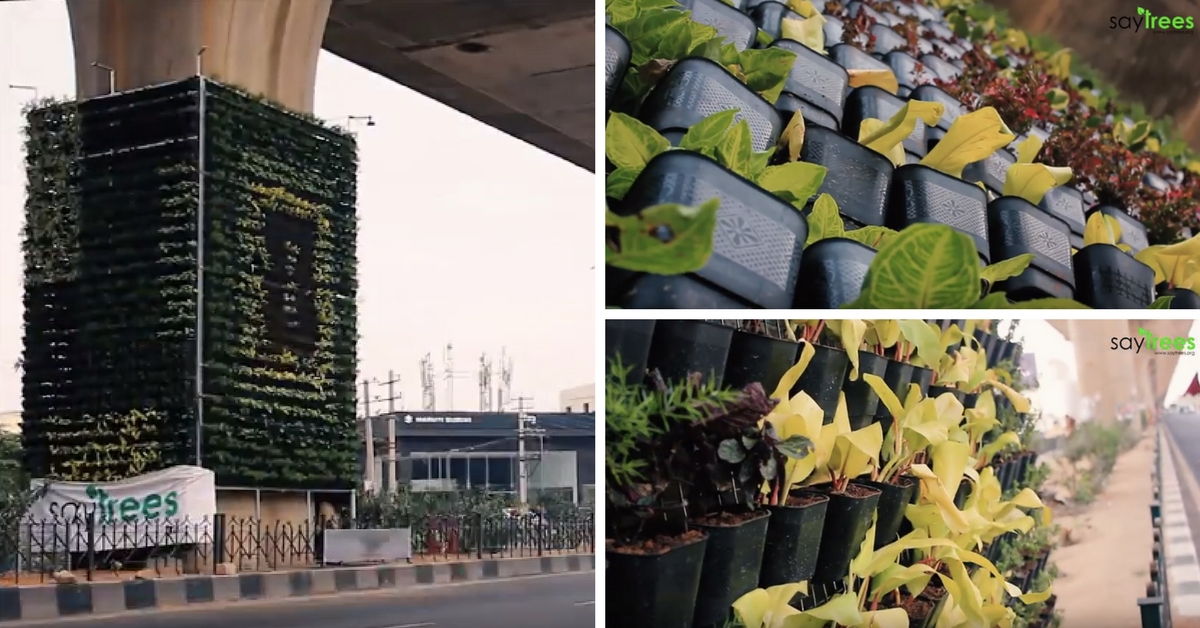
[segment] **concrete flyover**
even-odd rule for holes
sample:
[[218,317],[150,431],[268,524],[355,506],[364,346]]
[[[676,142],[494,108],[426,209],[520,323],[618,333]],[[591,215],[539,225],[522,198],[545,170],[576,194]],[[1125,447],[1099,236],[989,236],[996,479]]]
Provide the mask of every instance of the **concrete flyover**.
[[120,91],[194,75],[198,51],[204,46],[204,74],[263,95],[290,108],[309,113],[312,109],[318,52],[322,48],[584,168],[594,171],[595,79],[595,8],[587,0],[67,0],[74,43],[78,94],[83,97],[108,93],[110,78]]

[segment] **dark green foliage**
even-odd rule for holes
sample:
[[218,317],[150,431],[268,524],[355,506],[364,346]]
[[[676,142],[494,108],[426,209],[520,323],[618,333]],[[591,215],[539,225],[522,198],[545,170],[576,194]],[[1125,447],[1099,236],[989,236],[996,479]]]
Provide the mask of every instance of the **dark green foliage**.
[[[44,106],[30,111],[26,148],[29,183],[24,244],[26,323],[24,366],[24,436],[27,468],[33,475],[92,481],[113,480],[196,460],[195,382],[196,242],[201,81],[192,79],[87,101]],[[218,484],[298,488],[346,488],[356,475],[354,409],[356,289],[355,145],[352,139],[219,84],[203,82],[206,98],[204,426],[201,463],[217,472]]]

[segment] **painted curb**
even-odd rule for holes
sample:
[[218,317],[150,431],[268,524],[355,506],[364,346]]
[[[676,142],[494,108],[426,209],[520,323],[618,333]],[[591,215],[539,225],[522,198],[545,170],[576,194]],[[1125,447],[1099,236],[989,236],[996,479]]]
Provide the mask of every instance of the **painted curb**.
[[[1180,452],[1172,437],[1164,431],[1160,432],[1161,470],[1161,492],[1160,496],[1163,543],[1166,561],[1166,577],[1172,614],[1185,617],[1200,617],[1200,565],[1197,561],[1197,552],[1193,542],[1188,519],[1184,506],[1181,483],[1175,465],[1175,454]],[[1190,473],[1185,468],[1183,473]]]
[[394,565],[251,573],[228,576],[203,575],[147,580],[0,587],[0,622],[43,620],[93,614],[110,614],[151,609],[168,609],[217,602],[298,598],[361,591],[412,588],[452,583],[571,572],[594,571],[595,554],[573,555],[414,565]]

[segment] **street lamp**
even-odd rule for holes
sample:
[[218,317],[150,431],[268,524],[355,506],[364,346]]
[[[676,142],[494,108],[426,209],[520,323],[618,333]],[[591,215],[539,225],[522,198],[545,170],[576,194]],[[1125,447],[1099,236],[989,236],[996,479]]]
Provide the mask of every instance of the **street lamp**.
[[28,85],[8,84],[9,89],[17,90],[32,91],[34,95],[34,100],[40,99],[39,91],[37,87]]
[[109,66],[96,62],[92,62],[91,67],[107,71],[109,78],[109,86],[110,94],[116,93],[115,84],[115,69]]

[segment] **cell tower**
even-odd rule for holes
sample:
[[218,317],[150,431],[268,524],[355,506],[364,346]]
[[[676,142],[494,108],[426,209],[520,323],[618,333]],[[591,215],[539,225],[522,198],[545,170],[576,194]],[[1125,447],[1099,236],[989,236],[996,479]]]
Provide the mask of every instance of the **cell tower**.
[[502,412],[506,410],[511,397],[511,386],[513,366],[512,360],[506,356],[506,349],[502,347],[502,350],[499,367],[500,382],[497,391],[497,400],[496,405],[497,411]]
[[484,352],[479,359],[478,384],[479,382],[479,412],[488,412],[492,411],[492,404],[493,400],[492,395],[493,388],[492,379],[492,362]]
[[428,352],[419,362],[420,366],[422,397],[422,409],[426,411],[431,411],[436,410],[436,382],[433,362]]

